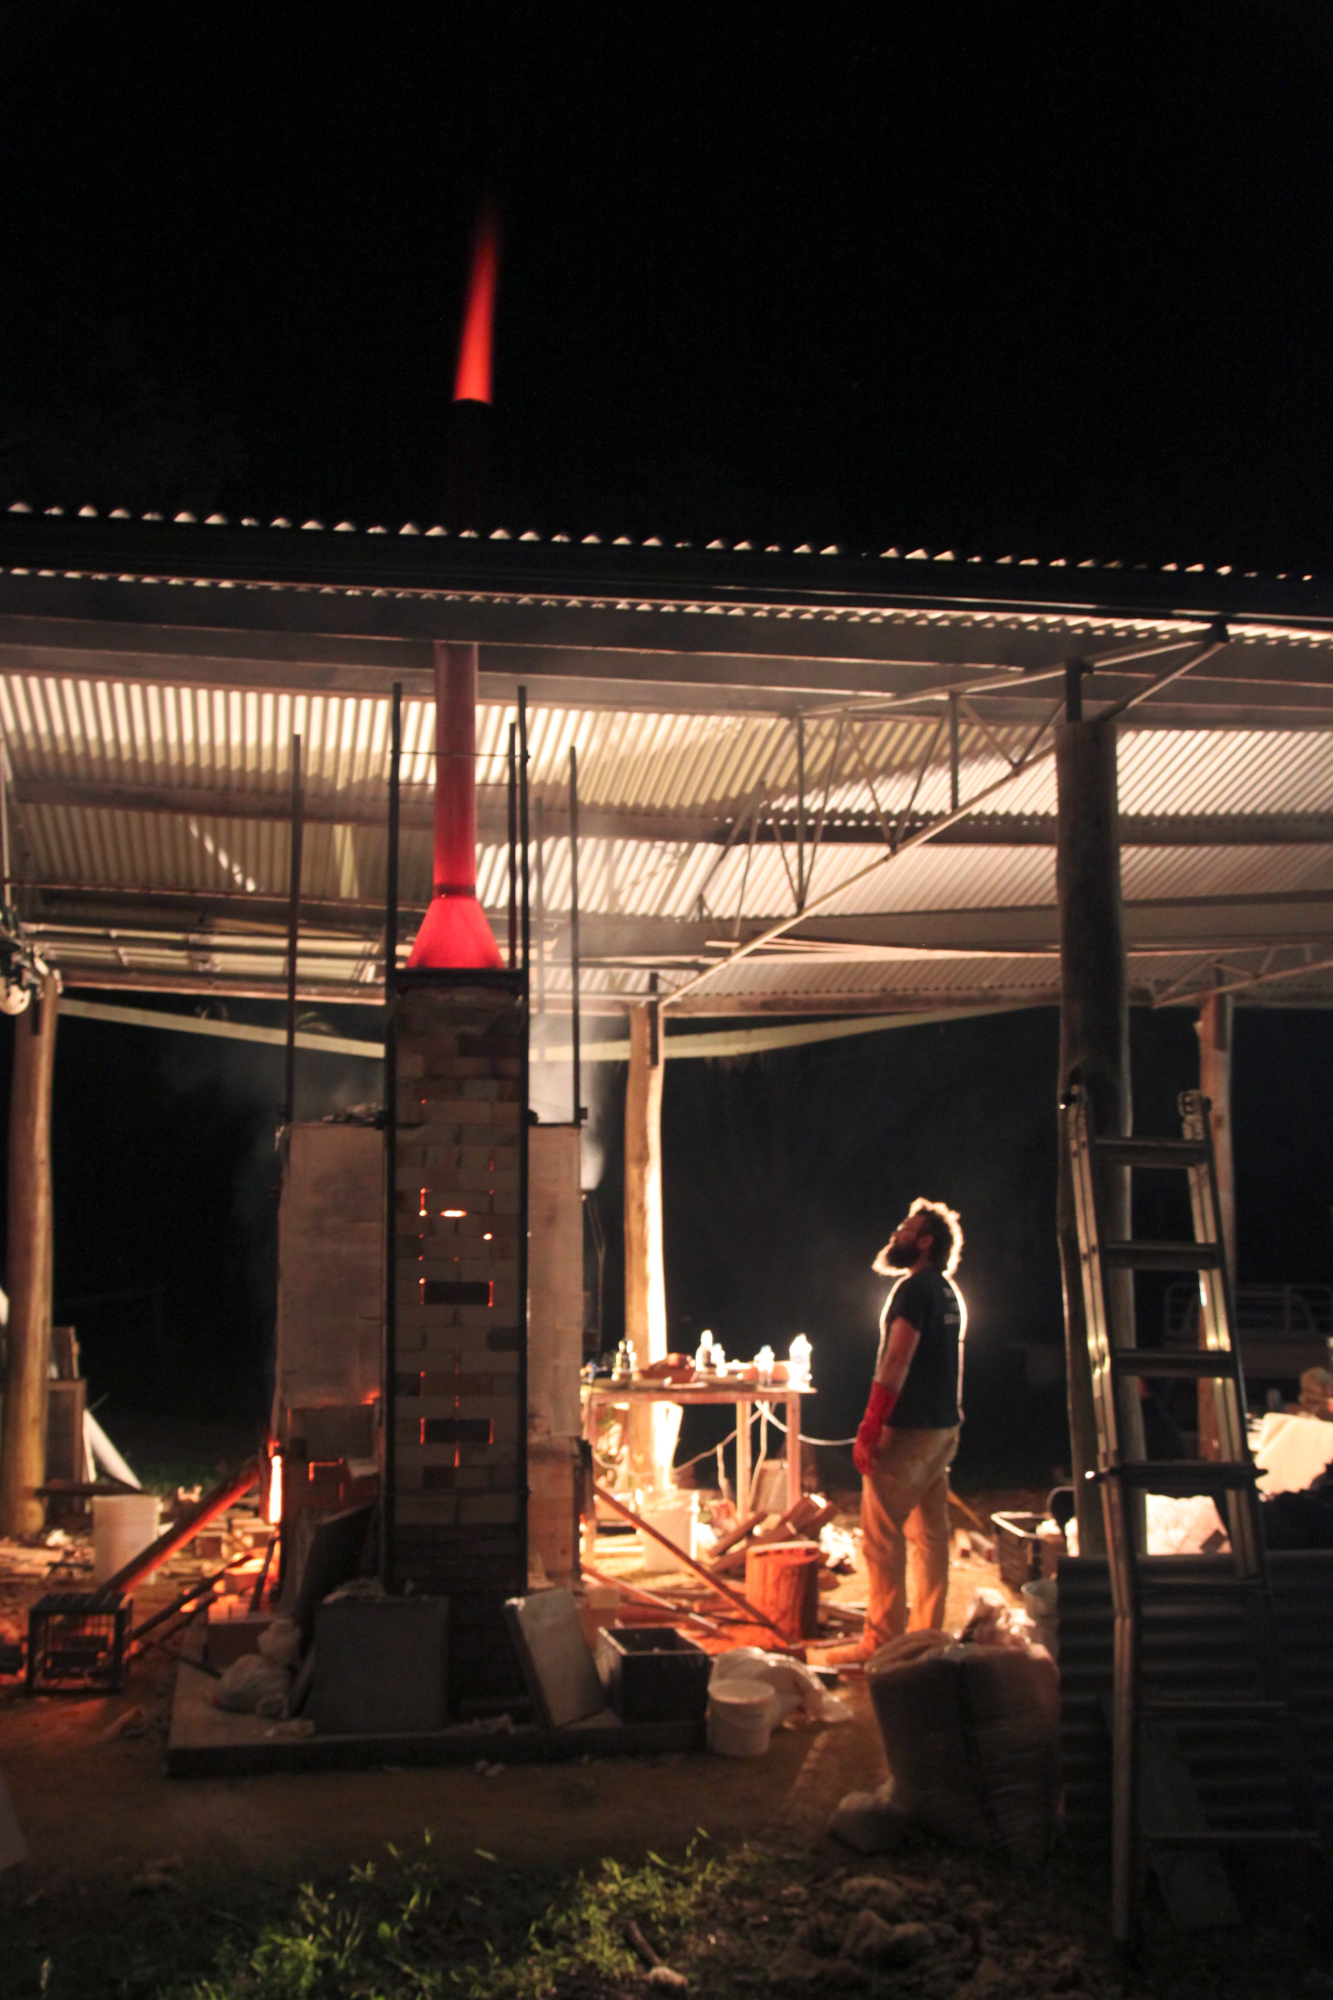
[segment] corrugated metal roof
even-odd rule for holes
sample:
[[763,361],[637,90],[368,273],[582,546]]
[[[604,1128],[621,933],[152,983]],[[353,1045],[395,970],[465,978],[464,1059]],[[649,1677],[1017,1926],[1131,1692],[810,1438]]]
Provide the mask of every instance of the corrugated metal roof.
[[[1128,564],[1118,558],[1051,556],[1018,553],[960,554],[953,548],[900,544],[858,550],[822,536],[792,544],[698,537],[693,541],[588,532],[576,534],[497,526],[483,532],[464,528],[455,538],[461,540],[621,548],[688,550],[697,547],[709,553],[836,558],[859,556],[880,561],[1082,572],[1134,572],[1173,576],[1211,575],[1228,578],[1238,574],[1258,580],[1261,571],[1238,571],[1235,565],[1174,560]],[[304,532],[447,538],[451,531],[437,523],[422,528],[417,522],[357,524],[344,517],[329,523],[312,518],[297,524],[282,514],[265,523],[257,516],[228,517],[214,511],[201,525],[212,528],[275,529],[287,532],[298,526]],[[13,516],[70,517],[86,521],[99,520],[99,510],[88,503],[69,508],[56,504],[38,510],[18,499],[6,510]],[[142,512],[137,517],[143,523],[195,527],[199,517],[184,509],[169,516],[161,509]],[[1275,581],[1315,582],[1313,574],[1288,571],[1272,574]],[[105,509],[105,520],[130,522],[136,517],[128,508]]]
[[[235,898],[229,910],[244,923],[248,897],[278,903],[287,895],[289,740],[301,734],[307,804],[350,819],[307,823],[303,887],[313,921],[332,922],[340,908],[370,936],[385,887],[388,700],[375,697],[179,685],[90,674],[0,674],[0,721],[15,788],[106,787],[109,800],[41,798],[11,808],[17,880],[78,890]],[[947,730],[917,715],[815,715],[804,723],[808,884],[817,895],[848,882],[820,911],[825,918],[1052,906],[1053,847],[924,845],[889,860],[875,845],[838,841],[839,815],[892,822],[902,813],[943,814],[951,804]],[[542,811],[562,808],[570,744],[577,745],[583,806],[735,824],[756,801],[789,818],[797,808],[797,730],[787,716],[577,708],[539,697],[529,705],[535,877],[548,927],[569,911],[569,841],[543,832]],[[1122,811],[1139,815],[1333,813],[1333,737],[1318,731],[1125,729],[1120,754]],[[581,903],[585,915],[704,923],[712,945],[736,919],[776,920],[795,909],[792,843],[684,839],[668,832],[660,839],[586,835],[580,846]],[[1004,956],[888,960],[868,950],[862,958],[815,965],[765,957],[710,976],[708,992],[721,996],[896,994],[1051,988],[1046,969]],[[1131,902],[1333,891],[1333,852],[1325,845],[1128,848],[1123,881]],[[1000,779],[1031,740],[1030,729],[962,719],[957,779],[964,799]],[[432,775],[433,704],[415,697],[403,704],[404,780],[423,801]],[[1047,756],[987,800],[987,811],[1053,814],[1055,771]],[[513,704],[487,701],[478,712],[479,779],[501,786]],[[414,824],[403,831],[401,883],[405,905],[422,904],[430,892],[430,832]],[[54,952],[74,977],[93,963],[159,963],[143,941],[110,952],[70,936]],[[479,850],[479,887],[486,906],[499,912],[507,899],[507,853],[491,840]],[[590,990],[634,991],[637,977],[612,963],[589,969]],[[265,804],[269,818],[217,810],[217,794]],[[153,792],[155,811],[115,795],[126,789]],[[347,960],[326,953],[330,978],[346,976]],[[551,966],[551,994],[561,992],[562,972]],[[1189,966],[1177,954],[1165,979]]]

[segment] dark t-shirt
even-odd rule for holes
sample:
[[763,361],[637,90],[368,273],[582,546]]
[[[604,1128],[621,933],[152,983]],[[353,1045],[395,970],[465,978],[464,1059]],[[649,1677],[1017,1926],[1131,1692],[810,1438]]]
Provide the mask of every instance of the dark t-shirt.
[[961,1423],[961,1389],[965,1316],[961,1296],[952,1281],[937,1269],[930,1268],[905,1276],[890,1294],[882,1314],[879,1362],[883,1359],[892,1320],[902,1317],[917,1329],[920,1338],[903,1387],[889,1420],[894,1428],[948,1429]]

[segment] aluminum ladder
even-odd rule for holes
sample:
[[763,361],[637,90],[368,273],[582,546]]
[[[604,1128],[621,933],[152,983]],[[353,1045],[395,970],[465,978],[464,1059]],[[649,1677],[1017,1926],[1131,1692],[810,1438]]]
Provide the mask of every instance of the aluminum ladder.
[[[1112,1926],[1119,1945],[1138,1944],[1147,1868],[1169,1866],[1172,1854],[1258,1848],[1270,1844],[1304,1852],[1318,1877],[1316,1896],[1328,1907],[1330,1854],[1304,1776],[1276,1631],[1257,1480],[1247,1443],[1245,1393],[1220,1216],[1207,1101],[1196,1091],[1181,1095],[1182,1138],[1097,1137],[1085,1088],[1076,1082],[1061,1104],[1073,1184],[1098,1446],[1097,1480],[1101,1484],[1114,1614],[1114,1669],[1112,1703]],[[1277,1767],[1291,1800],[1290,1825],[1212,1828],[1196,1812],[1193,1825],[1145,1825],[1145,1760],[1157,1754],[1162,1728],[1191,1721],[1262,1723],[1273,1731]],[[1185,1608],[1201,1591],[1239,1596],[1248,1658],[1261,1693],[1228,1699],[1144,1693],[1143,1668],[1144,1606]],[[1151,1461],[1130,1455],[1122,1435],[1120,1385],[1151,1377],[1212,1382],[1220,1459]],[[1188,1180],[1195,1236],[1191,1242],[1107,1239],[1101,1223],[1102,1168],[1184,1171]],[[1197,1272],[1200,1293],[1200,1347],[1196,1352],[1137,1348],[1131,1327],[1116,1325],[1116,1286],[1107,1286],[1108,1272]],[[1213,1496],[1230,1532],[1231,1566],[1204,1578],[1196,1558],[1146,1557],[1143,1495]]]

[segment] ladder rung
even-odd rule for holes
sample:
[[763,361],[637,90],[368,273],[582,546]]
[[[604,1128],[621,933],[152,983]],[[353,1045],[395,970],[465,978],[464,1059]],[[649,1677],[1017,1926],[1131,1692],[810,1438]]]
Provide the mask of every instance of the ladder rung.
[[1116,1374],[1145,1377],[1172,1377],[1186,1379],[1226,1378],[1234,1375],[1237,1358],[1231,1350],[1212,1349],[1198,1350],[1165,1350],[1115,1349],[1110,1356]]
[[1270,1844],[1301,1845],[1317,1848],[1321,1846],[1320,1837],[1316,1830],[1299,1828],[1235,1829],[1228,1828],[1181,1831],[1142,1831],[1141,1838],[1145,1845],[1160,1848],[1189,1850],[1220,1846],[1254,1846]]
[[1097,1476],[1101,1479],[1117,1479],[1140,1490],[1167,1494],[1188,1496],[1250,1489],[1259,1476],[1259,1469],[1249,1462],[1223,1461],[1168,1460],[1164,1461],[1132,1461],[1108,1468]]
[[1132,1240],[1104,1242],[1101,1247],[1102,1262],[1106,1267],[1166,1271],[1191,1271],[1219,1269],[1222,1261],[1221,1247],[1215,1243]]
[[1193,1140],[1122,1137],[1107,1137],[1094,1140],[1095,1153],[1106,1164],[1146,1168],[1186,1168],[1205,1163],[1205,1150],[1202,1142]]

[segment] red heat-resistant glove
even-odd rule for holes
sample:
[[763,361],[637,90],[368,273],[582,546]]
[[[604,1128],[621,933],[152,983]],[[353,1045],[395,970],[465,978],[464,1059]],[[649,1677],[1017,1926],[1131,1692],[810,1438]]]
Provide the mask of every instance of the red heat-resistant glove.
[[854,1462],[858,1471],[864,1476],[870,1473],[882,1429],[889,1419],[897,1399],[897,1393],[876,1382],[872,1388],[865,1415],[858,1430],[853,1450]]

